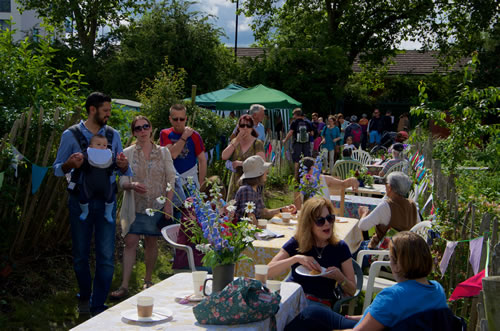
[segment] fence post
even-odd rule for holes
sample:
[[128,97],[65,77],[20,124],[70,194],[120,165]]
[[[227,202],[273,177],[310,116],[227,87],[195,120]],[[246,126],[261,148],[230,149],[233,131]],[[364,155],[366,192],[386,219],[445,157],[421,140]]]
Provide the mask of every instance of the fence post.
[[492,276],[490,277],[486,277],[482,280],[484,296],[484,305],[486,316],[488,323],[488,330],[500,330],[500,276]]

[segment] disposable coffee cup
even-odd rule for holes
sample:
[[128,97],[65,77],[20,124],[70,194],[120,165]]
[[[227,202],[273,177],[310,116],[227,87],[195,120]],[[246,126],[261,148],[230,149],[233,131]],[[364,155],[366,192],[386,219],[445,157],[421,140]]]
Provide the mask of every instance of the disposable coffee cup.
[[152,315],[154,302],[154,298],[153,297],[145,296],[141,296],[137,298],[137,311],[138,317],[143,318],[151,317]]
[[258,228],[263,230],[267,228],[267,220],[265,219],[259,219],[258,222],[257,228],[258,226]]
[[266,265],[255,265],[255,279],[260,281],[261,283],[266,284],[267,280],[268,266]]
[[281,281],[275,280],[267,280],[266,285],[268,289],[272,292],[280,292],[281,286]]
[[203,286],[208,273],[207,271],[194,271],[193,273],[192,271],[193,283],[193,287],[195,296],[199,296],[197,297],[203,296]]
[[289,223],[291,218],[291,213],[289,212],[282,212],[281,214],[283,222],[285,223]]

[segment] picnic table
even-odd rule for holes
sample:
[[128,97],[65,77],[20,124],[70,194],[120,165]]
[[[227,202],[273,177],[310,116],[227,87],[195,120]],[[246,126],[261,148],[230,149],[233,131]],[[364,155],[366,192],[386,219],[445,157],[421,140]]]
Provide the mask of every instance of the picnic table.
[[[245,261],[240,261],[235,268],[235,275],[239,276],[254,277],[254,266],[257,264],[268,264],[281,248],[296,232],[296,221],[292,220],[290,224],[268,224],[266,228],[273,232],[284,235],[283,237],[264,240],[255,240],[253,243],[255,250],[248,248],[243,253],[252,258],[253,262]],[[338,238],[344,240],[349,247],[351,252],[355,252],[359,247],[363,239],[362,232],[357,225],[359,221],[358,219],[342,217],[337,217],[335,224],[334,230]],[[274,278],[284,280],[289,271],[287,271]]]
[[[112,307],[72,329],[76,331],[83,330],[195,330],[239,330],[250,331],[259,330],[266,331],[271,329],[269,318],[258,322],[239,325],[201,325],[196,320],[192,308],[197,303],[181,304],[175,298],[179,296],[186,296],[193,293],[192,273],[178,273]],[[280,309],[276,315],[277,329],[281,330],[302,310],[308,305],[302,288],[298,283],[284,282],[281,286],[281,296]],[[154,297],[154,309],[161,308],[164,312],[165,308],[172,312],[172,317],[162,321],[152,322],[141,322],[129,320],[121,316],[122,312],[136,308],[137,298],[141,296],[149,296]]]
[[374,184],[370,187],[359,187],[356,193],[351,187],[350,187],[345,190],[346,193],[353,194],[357,193],[361,195],[372,196],[374,195],[379,196],[384,196],[386,193],[386,189],[384,184]]
[[[369,197],[350,195],[345,195],[344,212],[344,216],[347,217],[359,219],[358,207],[363,206],[367,206],[370,211],[374,210],[384,199],[378,198]],[[340,196],[336,195],[332,195],[329,197],[335,208],[340,208]]]

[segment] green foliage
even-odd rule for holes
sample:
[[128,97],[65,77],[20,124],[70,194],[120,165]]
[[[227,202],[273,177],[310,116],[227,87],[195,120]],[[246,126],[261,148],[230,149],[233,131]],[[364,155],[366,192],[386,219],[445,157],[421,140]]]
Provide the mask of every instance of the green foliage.
[[310,113],[315,112],[328,114],[334,109],[337,101],[342,98],[342,82],[351,70],[344,52],[339,47],[329,47],[321,49],[314,48],[308,49],[282,48],[271,49],[263,58],[251,59],[245,59],[242,63],[240,77],[240,83],[249,87],[260,83],[282,91],[303,103],[303,110]]
[[[152,78],[163,66],[163,59],[168,56],[169,63],[177,68],[183,68],[186,73],[184,80],[183,91],[186,95],[193,84],[198,86],[198,91],[205,93],[225,86],[229,81],[235,65],[231,54],[219,40],[223,33],[212,24],[208,23],[209,16],[203,16],[196,12],[190,11],[191,2],[175,1],[162,1],[157,3],[138,20],[122,26],[109,36],[105,48],[107,50],[101,61],[102,71],[98,74],[104,84],[103,89],[116,96],[133,98],[144,80]],[[120,44],[119,48],[114,45]]]

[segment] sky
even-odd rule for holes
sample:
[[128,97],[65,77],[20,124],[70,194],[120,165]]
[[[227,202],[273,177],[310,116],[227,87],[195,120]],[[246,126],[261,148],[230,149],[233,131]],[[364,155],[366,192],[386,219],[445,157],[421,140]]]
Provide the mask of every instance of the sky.
[[[234,47],[235,39],[235,18],[236,4],[231,2],[230,0],[199,0],[199,3],[193,5],[192,9],[200,12],[209,14],[215,17],[210,21],[225,31],[226,37],[221,38],[221,41],[229,47]],[[249,47],[254,41],[253,33],[250,27],[251,22],[251,18],[248,18],[241,14],[238,19],[238,47]],[[404,49],[420,49],[421,44],[416,42],[404,42],[397,48]]]

